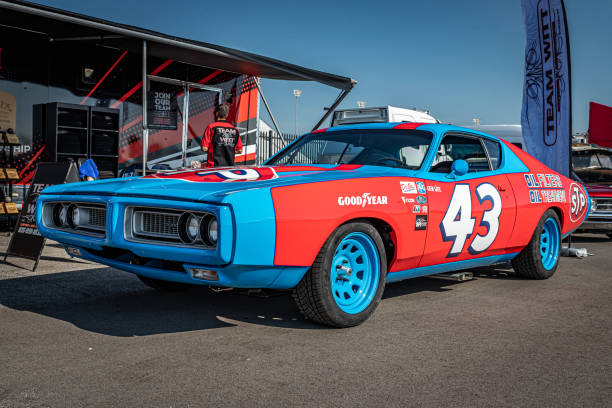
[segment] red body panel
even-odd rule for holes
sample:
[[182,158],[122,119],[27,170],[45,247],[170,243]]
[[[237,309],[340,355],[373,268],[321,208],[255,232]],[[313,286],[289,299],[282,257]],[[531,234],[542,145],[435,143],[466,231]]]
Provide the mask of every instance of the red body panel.
[[[275,265],[310,266],[327,239],[338,226],[350,220],[361,218],[370,218],[384,221],[392,228],[391,236],[395,247],[395,257],[391,260],[389,271],[393,272],[438,264],[520,252],[529,242],[541,217],[548,208],[558,210],[563,235],[570,232],[582,223],[588,212],[588,196],[583,186],[553,171],[513,145],[505,143],[528,168],[528,172],[506,173],[437,181],[405,177],[381,177],[357,178],[275,187],[271,189],[276,219]],[[286,171],[317,171],[316,166],[291,168],[276,167],[279,178]],[[461,231],[445,228],[456,223]],[[456,189],[462,190],[461,200],[456,197]],[[455,201],[462,201],[459,207],[451,205]],[[426,227],[418,223],[425,219]]]

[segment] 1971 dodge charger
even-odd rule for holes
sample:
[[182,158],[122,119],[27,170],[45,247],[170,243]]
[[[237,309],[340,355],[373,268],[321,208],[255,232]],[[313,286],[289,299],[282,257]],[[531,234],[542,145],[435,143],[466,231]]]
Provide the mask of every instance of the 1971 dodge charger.
[[404,123],[379,123],[342,126],[319,130],[303,136],[271,158],[264,166],[175,171],[142,177],[67,184],[46,188],[37,201],[37,224],[42,235],[61,243],[71,255],[134,273],[145,283],[157,289],[178,289],[194,283],[221,287],[294,289],[294,298],[301,312],[310,320],[337,327],[355,326],[368,318],[380,302],[385,283],[512,260],[516,273],[526,278],[545,279],[553,274],[558,266],[561,238],[580,226],[589,210],[590,200],[584,186],[553,171],[513,145],[483,133],[449,125]]

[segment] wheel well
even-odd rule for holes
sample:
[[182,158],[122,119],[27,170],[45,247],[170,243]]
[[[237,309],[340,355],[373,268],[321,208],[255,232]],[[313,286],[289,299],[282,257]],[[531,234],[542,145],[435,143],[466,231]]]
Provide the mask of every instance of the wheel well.
[[563,213],[560,208],[556,207],[551,207],[552,210],[554,210],[558,217],[561,225],[560,226],[561,230],[563,229],[564,221]]
[[349,220],[342,224],[342,225],[354,222],[367,222],[371,224],[376,228],[380,235],[384,244],[387,261],[387,266],[389,267],[394,257],[396,248],[392,237],[393,231],[392,227],[385,221],[377,218],[359,218]]

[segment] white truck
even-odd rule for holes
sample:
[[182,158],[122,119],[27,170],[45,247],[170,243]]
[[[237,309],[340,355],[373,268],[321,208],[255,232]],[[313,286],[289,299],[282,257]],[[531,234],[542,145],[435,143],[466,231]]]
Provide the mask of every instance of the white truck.
[[335,126],[351,124],[385,122],[404,122],[427,123],[438,123],[440,122],[430,115],[428,111],[421,111],[414,109],[409,109],[390,106],[382,107],[360,108],[354,109],[340,109],[335,111],[331,120],[331,126]]

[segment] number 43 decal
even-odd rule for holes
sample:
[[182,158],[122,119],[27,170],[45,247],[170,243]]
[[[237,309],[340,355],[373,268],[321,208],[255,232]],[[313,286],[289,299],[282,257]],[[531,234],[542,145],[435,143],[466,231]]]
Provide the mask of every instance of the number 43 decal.
[[[452,241],[453,243],[447,257],[457,256],[462,251],[466,241],[474,233],[475,220],[472,216],[472,202],[469,184],[456,184],[450,203],[440,225],[443,241]],[[478,186],[475,191],[481,205],[486,201],[490,201],[492,205],[491,209],[484,211],[480,225],[485,227],[487,231],[484,235],[477,234],[467,249],[470,254],[475,255],[487,250],[494,241],[499,231],[499,219],[502,209],[502,199],[497,189],[491,183],[483,183]]]

